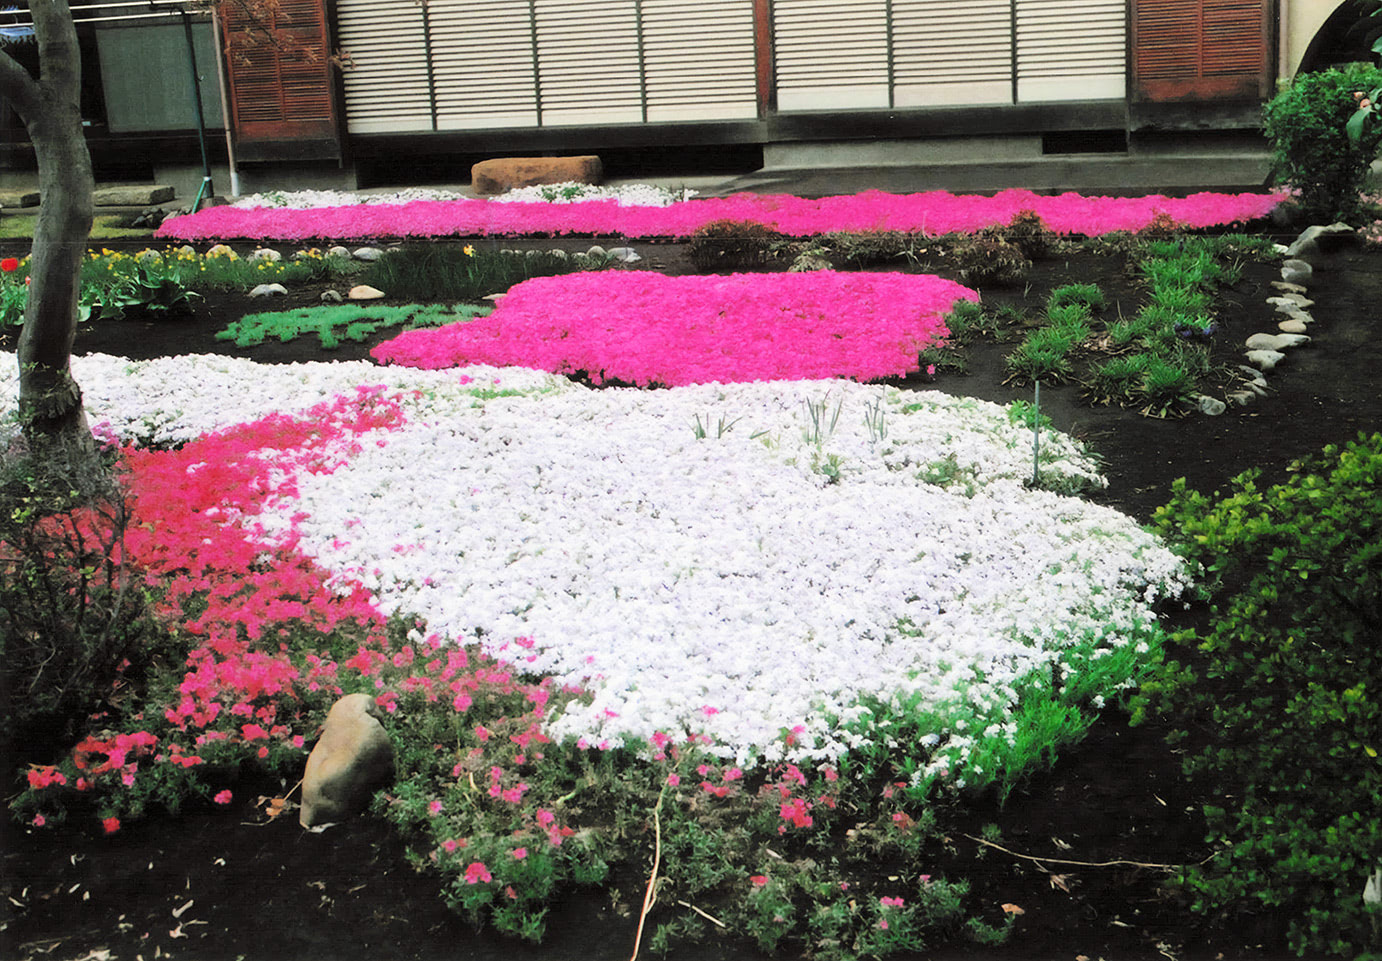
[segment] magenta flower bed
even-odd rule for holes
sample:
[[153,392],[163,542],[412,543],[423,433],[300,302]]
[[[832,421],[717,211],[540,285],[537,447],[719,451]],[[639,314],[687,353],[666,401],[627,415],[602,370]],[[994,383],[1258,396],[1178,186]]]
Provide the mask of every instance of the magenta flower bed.
[[776,274],[667,277],[656,273],[620,271],[537,278],[514,286],[489,317],[439,328],[409,331],[374,348],[376,361],[430,369],[477,364],[529,367],[559,373],[587,372],[596,383],[614,379],[643,386],[850,377],[862,381],[908,374],[918,369],[918,351],[943,341],[948,334],[942,318],[958,299],[978,301],[978,294],[956,283],[924,274],[819,272]]
[[614,199],[567,204],[490,202],[485,200],[419,201],[403,205],[358,205],[311,209],[215,207],[164,222],[155,236],[178,240],[244,239],[301,241],[320,238],[341,240],[392,237],[508,236],[568,234],[684,238],[711,221],[728,220],[762,223],[790,236],[810,236],[833,231],[898,230],[937,234],[974,231],[993,224],[1006,224],[1021,210],[1035,210],[1051,229],[1067,235],[1140,230],[1161,212],[1183,227],[1206,227],[1240,223],[1264,217],[1283,199],[1284,194],[1196,194],[1182,199],[1155,195],[1130,198],[1087,197],[1072,193],[1051,197],[1013,188],[990,197],[951,194],[941,191],[900,196],[877,191],[811,200],[787,195],[737,194],[727,198],[693,199],[664,207],[620,206]]

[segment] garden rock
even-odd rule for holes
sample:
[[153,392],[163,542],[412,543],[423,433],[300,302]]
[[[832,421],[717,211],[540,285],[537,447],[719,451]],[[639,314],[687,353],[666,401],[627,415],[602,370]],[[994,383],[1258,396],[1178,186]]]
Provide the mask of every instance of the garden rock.
[[471,170],[471,187],[474,193],[481,196],[501,194],[515,188],[573,182],[587,184],[601,184],[603,177],[602,162],[597,155],[568,157],[516,158],[497,158],[476,163]]
[[1284,333],[1274,335],[1259,333],[1250,336],[1246,342],[1246,347],[1250,350],[1259,350],[1280,351],[1310,343],[1310,338],[1304,334]]
[[282,256],[280,252],[271,248],[258,248],[252,252],[249,259],[252,261],[264,261],[272,263],[276,263],[282,261]]
[[302,784],[302,804],[299,822],[305,828],[317,827],[349,818],[363,810],[373,793],[392,778],[394,766],[392,745],[379,717],[373,698],[369,694],[357,693],[340,698],[331,708],[319,739],[309,756]]
[[593,260],[599,260],[606,259],[610,256],[608,251],[600,245],[591,245],[584,254]]
[[789,268],[789,272],[808,272],[831,269],[831,262],[826,258],[817,254],[807,252],[798,256]]
[[1240,390],[1228,394],[1228,399],[1237,406],[1246,406],[1254,401],[1258,395],[1250,390]]
[[1198,410],[1202,413],[1209,416],[1221,416],[1226,410],[1226,404],[1222,401],[1207,395],[1198,395],[1195,399]]
[[229,246],[219,243],[209,248],[205,256],[209,258],[214,257],[234,257],[234,251]]
[[340,292],[332,289],[321,292],[320,298],[322,302],[334,303],[338,303],[342,302],[344,298]]
[[1307,288],[1298,284],[1288,282],[1280,280],[1275,280],[1270,282],[1270,286],[1284,293],[1305,295]]
[[616,247],[608,249],[608,256],[617,261],[623,263],[636,263],[644,259],[630,247]]
[[1313,268],[1307,261],[1296,259],[1289,259],[1283,262],[1281,269],[1282,280],[1297,285],[1308,285],[1313,277]]
[[260,298],[281,295],[286,295],[287,291],[283,285],[276,283],[269,284],[261,284],[255,287],[250,291],[248,296],[252,298]]
[[349,299],[358,301],[363,300],[373,300],[383,298],[386,293],[370,285],[358,285],[351,288],[347,295]]
[[1307,227],[1287,249],[1286,253],[1288,257],[1298,257],[1313,251],[1317,252],[1322,249],[1330,249],[1343,242],[1356,238],[1356,232],[1347,224],[1337,222],[1326,226],[1314,225]]
[[1239,365],[1237,369],[1245,376],[1249,383],[1258,386],[1266,388],[1267,382],[1261,371],[1254,367],[1247,365]]
[[349,258],[351,255],[350,251],[344,246],[337,245],[329,248],[327,252],[329,256],[343,258]]
[[352,255],[355,259],[368,262],[378,261],[383,255],[383,251],[377,248],[371,247],[362,247],[355,250]]
[[1249,362],[1263,372],[1271,371],[1285,358],[1285,354],[1277,351],[1264,349],[1255,349],[1247,351],[1246,356]]
[[1283,321],[1278,324],[1278,328],[1282,333],[1291,334],[1305,334],[1308,329],[1308,324],[1303,320],[1294,318]]

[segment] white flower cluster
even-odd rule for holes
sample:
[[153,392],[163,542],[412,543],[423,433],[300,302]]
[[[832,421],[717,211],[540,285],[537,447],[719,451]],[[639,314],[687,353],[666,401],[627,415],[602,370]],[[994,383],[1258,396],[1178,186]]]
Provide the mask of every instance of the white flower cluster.
[[445,201],[466,199],[464,194],[441,189],[416,187],[389,193],[365,194],[327,190],[273,191],[243,196],[233,201],[232,206],[243,208],[273,207],[277,208],[308,209],[362,204],[373,205],[377,204],[400,205],[419,200],[432,201]]
[[[664,390],[593,390],[535,371],[479,369],[424,372],[359,363],[270,366],[216,357],[186,357],[143,363],[87,356],[73,360],[92,418],[122,436],[173,442],[275,410],[300,410],[357,384],[382,384],[409,391],[407,425],[368,438],[352,461],[333,473],[299,476],[300,499],[274,506],[262,517],[267,538],[286,536],[293,513],[304,512],[302,547],[338,577],[365,583],[385,610],[421,615],[441,635],[485,648],[530,673],[588,686],[594,698],[553,720],[553,733],[597,743],[684,729],[703,731],[729,747],[739,761],[836,758],[860,741],[838,723],[861,718],[860,699],[912,704],[951,717],[963,701],[976,719],[1009,702],[1013,684],[1094,635],[1114,649],[1154,620],[1149,605],[1182,586],[1179,561],[1132,520],[1112,510],[1028,487],[1031,436],[997,406],[976,400],[835,381],[711,385]],[[1043,475],[1087,480],[1098,477],[1072,441],[1049,434]],[[803,727],[789,753],[780,734]]]
[[573,203],[594,200],[615,200],[620,206],[645,206],[662,207],[689,199],[697,194],[696,190],[683,187],[675,190],[647,184],[630,184],[615,186],[598,186],[575,182],[566,182],[558,184],[515,188],[491,199],[498,202],[551,203]]

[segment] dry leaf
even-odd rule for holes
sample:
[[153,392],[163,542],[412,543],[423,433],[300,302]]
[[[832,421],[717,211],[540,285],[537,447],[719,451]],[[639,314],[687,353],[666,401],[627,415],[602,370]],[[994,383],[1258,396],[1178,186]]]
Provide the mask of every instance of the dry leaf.
[[1073,847],[1059,838],[1052,836],[1051,840],[1057,849],[1063,851],[1068,851]]
[[1050,886],[1054,889],[1058,889],[1066,893],[1070,893],[1069,882],[1073,875],[1050,873],[1049,878]]
[[1005,903],[1001,905],[1001,907],[1004,913],[1013,916],[1020,916],[1025,914],[1024,909],[1017,905],[1012,903]]

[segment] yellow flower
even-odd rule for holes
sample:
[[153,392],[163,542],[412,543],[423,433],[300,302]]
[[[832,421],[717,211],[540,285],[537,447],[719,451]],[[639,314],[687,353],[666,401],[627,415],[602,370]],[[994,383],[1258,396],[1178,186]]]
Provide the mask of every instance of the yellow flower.
[[467,244],[463,249],[463,253],[467,256],[474,256],[475,250],[474,245]]

